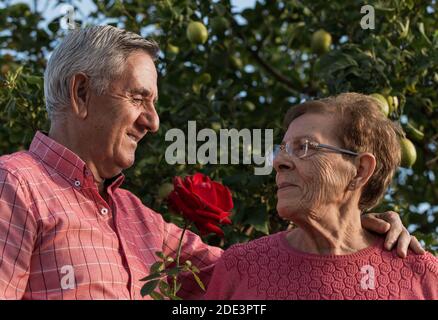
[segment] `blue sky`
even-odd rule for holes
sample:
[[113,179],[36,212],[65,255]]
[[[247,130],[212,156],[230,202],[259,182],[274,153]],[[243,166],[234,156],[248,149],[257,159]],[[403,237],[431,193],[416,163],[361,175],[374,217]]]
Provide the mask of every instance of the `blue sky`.
[[[58,1],[50,0],[39,0],[35,1],[31,0],[0,0],[0,8],[5,7],[7,3],[15,4],[16,3],[23,2],[29,4],[33,9],[34,3],[37,3],[37,7],[38,11],[44,10],[45,14],[44,13],[45,18],[49,21],[64,14],[65,6],[61,5],[57,5]],[[82,18],[81,15],[82,13],[85,17],[97,8],[91,0],[72,0],[65,2],[70,2],[76,4],[81,11],[78,15],[78,18]],[[235,11],[239,12],[246,8],[254,6],[256,0],[231,0],[232,5],[235,6]]]

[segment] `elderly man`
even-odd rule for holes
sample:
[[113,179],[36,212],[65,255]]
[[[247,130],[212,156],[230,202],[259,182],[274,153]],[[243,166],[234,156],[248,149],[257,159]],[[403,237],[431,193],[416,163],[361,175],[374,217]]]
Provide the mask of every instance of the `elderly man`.
[[[139,141],[149,132],[156,132],[160,125],[155,106],[157,98],[157,73],[154,63],[159,49],[155,43],[135,34],[109,26],[101,26],[72,31],[52,54],[45,75],[45,93],[47,109],[51,122],[50,133],[37,132],[28,150],[0,157],[0,299],[141,299],[140,290],[142,284],[139,280],[149,273],[150,266],[156,261],[155,252],[160,250],[170,255],[176,248],[181,231],[177,226],[165,222],[160,215],[148,208],[132,193],[120,187],[124,179],[122,171],[134,164],[135,152]],[[221,249],[204,244],[196,234],[187,231],[184,240],[182,260],[188,257],[202,270],[203,279],[207,283],[213,266],[222,253]],[[389,247],[400,236],[398,247],[400,255],[404,255],[409,245],[420,253],[423,249],[414,241],[393,212],[381,216],[393,225],[387,237]],[[369,216],[361,221],[373,230],[384,234],[391,226],[383,220]],[[188,283],[180,292],[183,297],[196,298],[199,293],[191,290]]]

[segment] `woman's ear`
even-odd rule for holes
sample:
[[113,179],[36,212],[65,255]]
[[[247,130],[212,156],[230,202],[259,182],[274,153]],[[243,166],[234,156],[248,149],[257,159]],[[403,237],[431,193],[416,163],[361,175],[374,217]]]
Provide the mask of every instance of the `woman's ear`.
[[356,174],[350,182],[349,187],[348,187],[351,191],[361,187],[365,185],[374,172],[376,165],[376,160],[373,154],[367,152],[361,153],[356,157],[355,162],[356,170]]
[[73,113],[77,116],[83,119],[87,118],[90,93],[89,80],[88,76],[83,73],[78,73],[73,75],[70,81],[70,100],[72,108]]

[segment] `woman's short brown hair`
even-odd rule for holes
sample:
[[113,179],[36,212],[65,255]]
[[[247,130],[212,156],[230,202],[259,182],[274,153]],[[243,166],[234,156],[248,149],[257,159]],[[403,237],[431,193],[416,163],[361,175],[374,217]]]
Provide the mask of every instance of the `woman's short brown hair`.
[[400,162],[400,150],[399,137],[403,134],[400,126],[394,123],[385,116],[380,110],[376,100],[373,98],[362,94],[354,93],[344,93],[339,95],[318,100],[310,101],[291,107],[284,118],[284,128],[287,129],[292,121],[302,115],[307,113],[330,114],[340,121],[335,133],[339,141],[343,144],[341,147],[358,152],[370,152],[376,157],[376,169],[363,189],[359,204],[360,210],[366,210],[376,206],[384,194],[392,178],[394,173]]

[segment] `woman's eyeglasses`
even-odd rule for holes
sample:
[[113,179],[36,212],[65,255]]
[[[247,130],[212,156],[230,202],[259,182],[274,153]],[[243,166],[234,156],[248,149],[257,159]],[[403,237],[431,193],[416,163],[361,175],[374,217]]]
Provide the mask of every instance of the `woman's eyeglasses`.
[[311,156],[321,149],[327,149],[335,152],[352,156],[358,156],[358,153],[348,150],[324,144],[322,144],[308,140],[305,140],[298,143],[294,143],[292,144],[288,142],[283,143],[279,145],[273,145],[272,161],[278,156],[281,151],[284,151],[291,156],[294,156],[300,159]]

